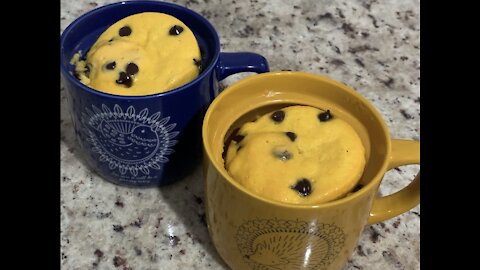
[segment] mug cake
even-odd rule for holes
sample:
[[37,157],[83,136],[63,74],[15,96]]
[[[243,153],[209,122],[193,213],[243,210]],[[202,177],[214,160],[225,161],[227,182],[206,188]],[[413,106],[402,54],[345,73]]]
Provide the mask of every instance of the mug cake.
[[323,110],[308,106],[295,105],[271,112],[264,115],[252,122],[245,123],[233,137],[227,149],[225,160],[225,167],[234,180],[252,192],[262,197],[276,201],[297,204],[317,204],[334,200],[346,195],[353,190],[361,177],[365,166],[365,149],[359,136],[353,127],[346,121],[337,117],[329,110]]
[[77,53],[71,60],[71,64],[75,65],[75,76],[84,84],[99,91],[107,93],[128,96],[137,96],[155,94],[171,90],[181,86],[195,79],[200,74],[201,60],[201,52],[197,41],[192,31],[180,20],[170,15],[157,12],[144,12],[126,17],[116,22],[103,32],[90,49],[85,57],[81,58],[81,52]]

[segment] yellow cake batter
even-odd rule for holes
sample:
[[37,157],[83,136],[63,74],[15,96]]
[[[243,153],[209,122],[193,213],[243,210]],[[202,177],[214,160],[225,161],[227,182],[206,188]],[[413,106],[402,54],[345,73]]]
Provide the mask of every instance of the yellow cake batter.
[[311,204],[327,202],[342,197],[354,188],[361,177],[365,164],[365,150],[360,138],[354,129],[345,121],[328,112],[307,106],[291,106],[262,116],[254,122],[250,122],[243,125],[228,148],[226,158],[226,168],[233,178],[246,188],[262,197],[277,201],[298,204]]
[[200,50],[196,39],[191,30],[182,22],[176,18],[166,14],[154,12],[146,12],[129,16],[117,22],[108,28],[98,39],[88,52],[85,60],[81,60],[78,53],[74,56],[71,62],[76,66],[76,75],[83,83],[99,91],[113,94],[129,96],[136,95],[145,95],[163,92],[179,87],[198,77],[201,58]]

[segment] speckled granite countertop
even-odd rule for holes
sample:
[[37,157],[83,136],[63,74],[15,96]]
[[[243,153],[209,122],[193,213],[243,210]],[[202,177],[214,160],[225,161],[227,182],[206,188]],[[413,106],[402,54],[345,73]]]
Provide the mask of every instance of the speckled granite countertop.
[[[420,125],[419,0],[399,1],[376,0],[354,1],[329,1],[303,0],[299,1],[239,0],[191,0],[187,1],[172,1],[190,8],[206,16],[216,28],[220,36],[223,51],[255,51],[265,56],[269,61],[272,70],[289,69],[328,75],[353,87],[373,103],[383,116],[394,138],[419,139]],[[61,265],[63,269],[228,269],[215,250],[209,238],[204,218],[202,175],[199,167],[193,175],[173,185],[159,189],[132,189],[113,185],[103,180],[93,173],[77,158],[71,122],[67,111],[63,87],[61,93],[62,120],[61,128]],[[344,269],[419,269],[420,247],[420,205],[401,216],[366,228],[357,248]],[[78,16],[96,7],[114,1],[75,1],[61,0],[61,31]],[[381,193],[389,194],[405,186],[418,170],[418,166],[405,166],[387,173],[381,188]],[[220,85],[224,88],[248,73],[228,78]]]

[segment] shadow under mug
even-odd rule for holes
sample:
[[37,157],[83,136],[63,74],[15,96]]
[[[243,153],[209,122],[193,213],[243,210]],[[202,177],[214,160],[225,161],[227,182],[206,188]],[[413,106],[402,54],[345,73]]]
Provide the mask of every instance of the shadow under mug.
[[[105,179],[117,184],[132,186],[157,186],[171,183],[189,174],[201,158],[201,127],[204,114],[209,105],[218,94],[218,82],[232,74],[240,72],[255,72],[260,73],[269,71],[267,61],[263,56],[250,52],[227,53],[220,52],[219,38],[213,26],[203,17],[193,11],[175,4],[153,1],[134,1],[110,4],[93,10],[81,16],[67,27],[61,37],[61,72],[77,141],[80,146],[82,156],[93,169]],[[193,32],[199,44],[202,55],[202,72],[197,78],[185,85],[167,92],[143,96],[122,96],[103,93],[84,85],[73,76],[74,66],[69,63],[74,54],[81,50],[84,55],[93,44],[101,33],[114,23],[127,16],[143,12],[160,12],[172,15],[186,24]]]
[[[420,150],[418,141],[391,139],[387,128],[381,116],[369,102],[354,90],[338,82],[322,76],[299,72],[270,72],[243,79],[224,90],[213,102],[206,113],[202,131],[205,157],[204,166],[207,222],[210,235],[219,254],[232,269],[280,269],[284,270],[317,269],[337,270],[344,266],[356,246],[364,226],[394,217],[414,207],[419,203],[420,194],[420,174],[406,187],[394,194],[379,198],[377,192],[385,172],[390,169],[407,164],[419,164]],[[272,201],[252,193],[236,182],[226,171],[222,155],[225,139],[237,126],[254,119],[256,115],[293,104],[307,105],[332,111],[333,115],[344,118],[358,131],[366,150],[366,165],[360,183],[364,186],[348,196],[326,203],[315,205],[296,205]]]

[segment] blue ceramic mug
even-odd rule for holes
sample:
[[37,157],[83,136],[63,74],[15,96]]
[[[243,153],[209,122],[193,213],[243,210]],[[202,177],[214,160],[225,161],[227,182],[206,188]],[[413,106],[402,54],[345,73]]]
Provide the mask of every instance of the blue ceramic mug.
[[[94,171],[107,180],[117,184],[132,186],[157,186],[171,183],[183,177],[191,171],[200,159],[202,154],[201,139],[201,127],[204,114],[209,105],[218,94],[218,82],[232,74],[240,72],[254,72],[261,73],[269,71],[268,64],[263,56],[253,53],[221,53],[219,38],[214,28],[205,18],[189,9],[174,4],[154,1],[135,1],[115,3],[101,7],[84,14],[67,27],[61,37],[61,71],[76,137],[83,157]],[[143,96],[122,96],[103,93],[95,90],[83,84],[73,75],[74,66],[69,63],[73,55],[79,51],[86,52],[93,44],[101,33],[117,21],[127,16],[143,12],[160,12],[172,15],[185,23],[193,32],[201,48],[203,69],[200,75],[188,84],[167,92]]]

